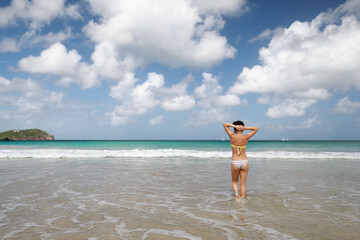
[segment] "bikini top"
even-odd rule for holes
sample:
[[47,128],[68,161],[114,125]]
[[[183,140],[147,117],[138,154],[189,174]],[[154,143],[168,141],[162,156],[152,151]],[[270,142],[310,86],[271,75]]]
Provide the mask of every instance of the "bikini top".
[[242,146],[238,146],[231,144],[231,146],[237,148],[237,152],[239,157],[241,153],[241,149],[245,149],[246,147],[246,145]]

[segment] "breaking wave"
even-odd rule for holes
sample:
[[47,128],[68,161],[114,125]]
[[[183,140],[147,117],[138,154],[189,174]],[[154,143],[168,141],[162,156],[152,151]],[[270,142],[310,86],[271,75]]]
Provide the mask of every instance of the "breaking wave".
[[[189,157],[196,158],[231,158],[231,152],[229,151],[196,150],[172,149],[140,149],[120,150],[88,149],[0,149],[0,159],[7,159],[29,158],[40,159],[71,159],[76,158],[80,159],[103,158],[161,158],[180,157],[185,158]],[[360,160],[360,152],[307,152],[285,151],[256,151],[252,152],[250,150],[247,154],[249,158],[274,159],[349,159]]]

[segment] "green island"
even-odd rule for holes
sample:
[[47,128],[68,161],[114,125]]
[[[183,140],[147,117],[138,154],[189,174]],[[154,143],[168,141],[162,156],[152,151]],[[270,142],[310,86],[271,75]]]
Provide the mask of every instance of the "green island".
[[40,141],[55,140],[54,136],[49,134],[46,132],[42,130],[38,129],[26,129],[24,130],[11,130],[3,132],[0,133],[0,141],[14,141],[23,140],[36,141]]

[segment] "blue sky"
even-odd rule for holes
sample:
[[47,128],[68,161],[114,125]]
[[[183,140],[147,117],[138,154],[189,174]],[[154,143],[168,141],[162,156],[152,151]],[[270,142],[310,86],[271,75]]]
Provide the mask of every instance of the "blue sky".
[[341,139],[360,139],[360,0],[303,1],[229,0],[220,1],[190,0],[167,1],[163,0],[139,0],[129,1],[95,0],[72,1],[60,0],[6,0],[0,2],[0,130],[35,128],[44,129],[59,139],[216,139],[227,138],[221,123],[243,120],[247,126],[254,125],[261,127],[255,139],[276,139],[287,138],[296,140]]

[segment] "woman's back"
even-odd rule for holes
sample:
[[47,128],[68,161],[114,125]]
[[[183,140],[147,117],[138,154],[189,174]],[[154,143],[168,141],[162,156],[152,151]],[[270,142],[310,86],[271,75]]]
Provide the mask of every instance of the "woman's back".
[[248,138],[246,138],[243,134],[239,133],[235,135],[234,134],[231,138],[230,136],[231,147],[232,145],[232,159],[235,160],[243,160],[247,159],[246,150],[246,146],[248,142]]

